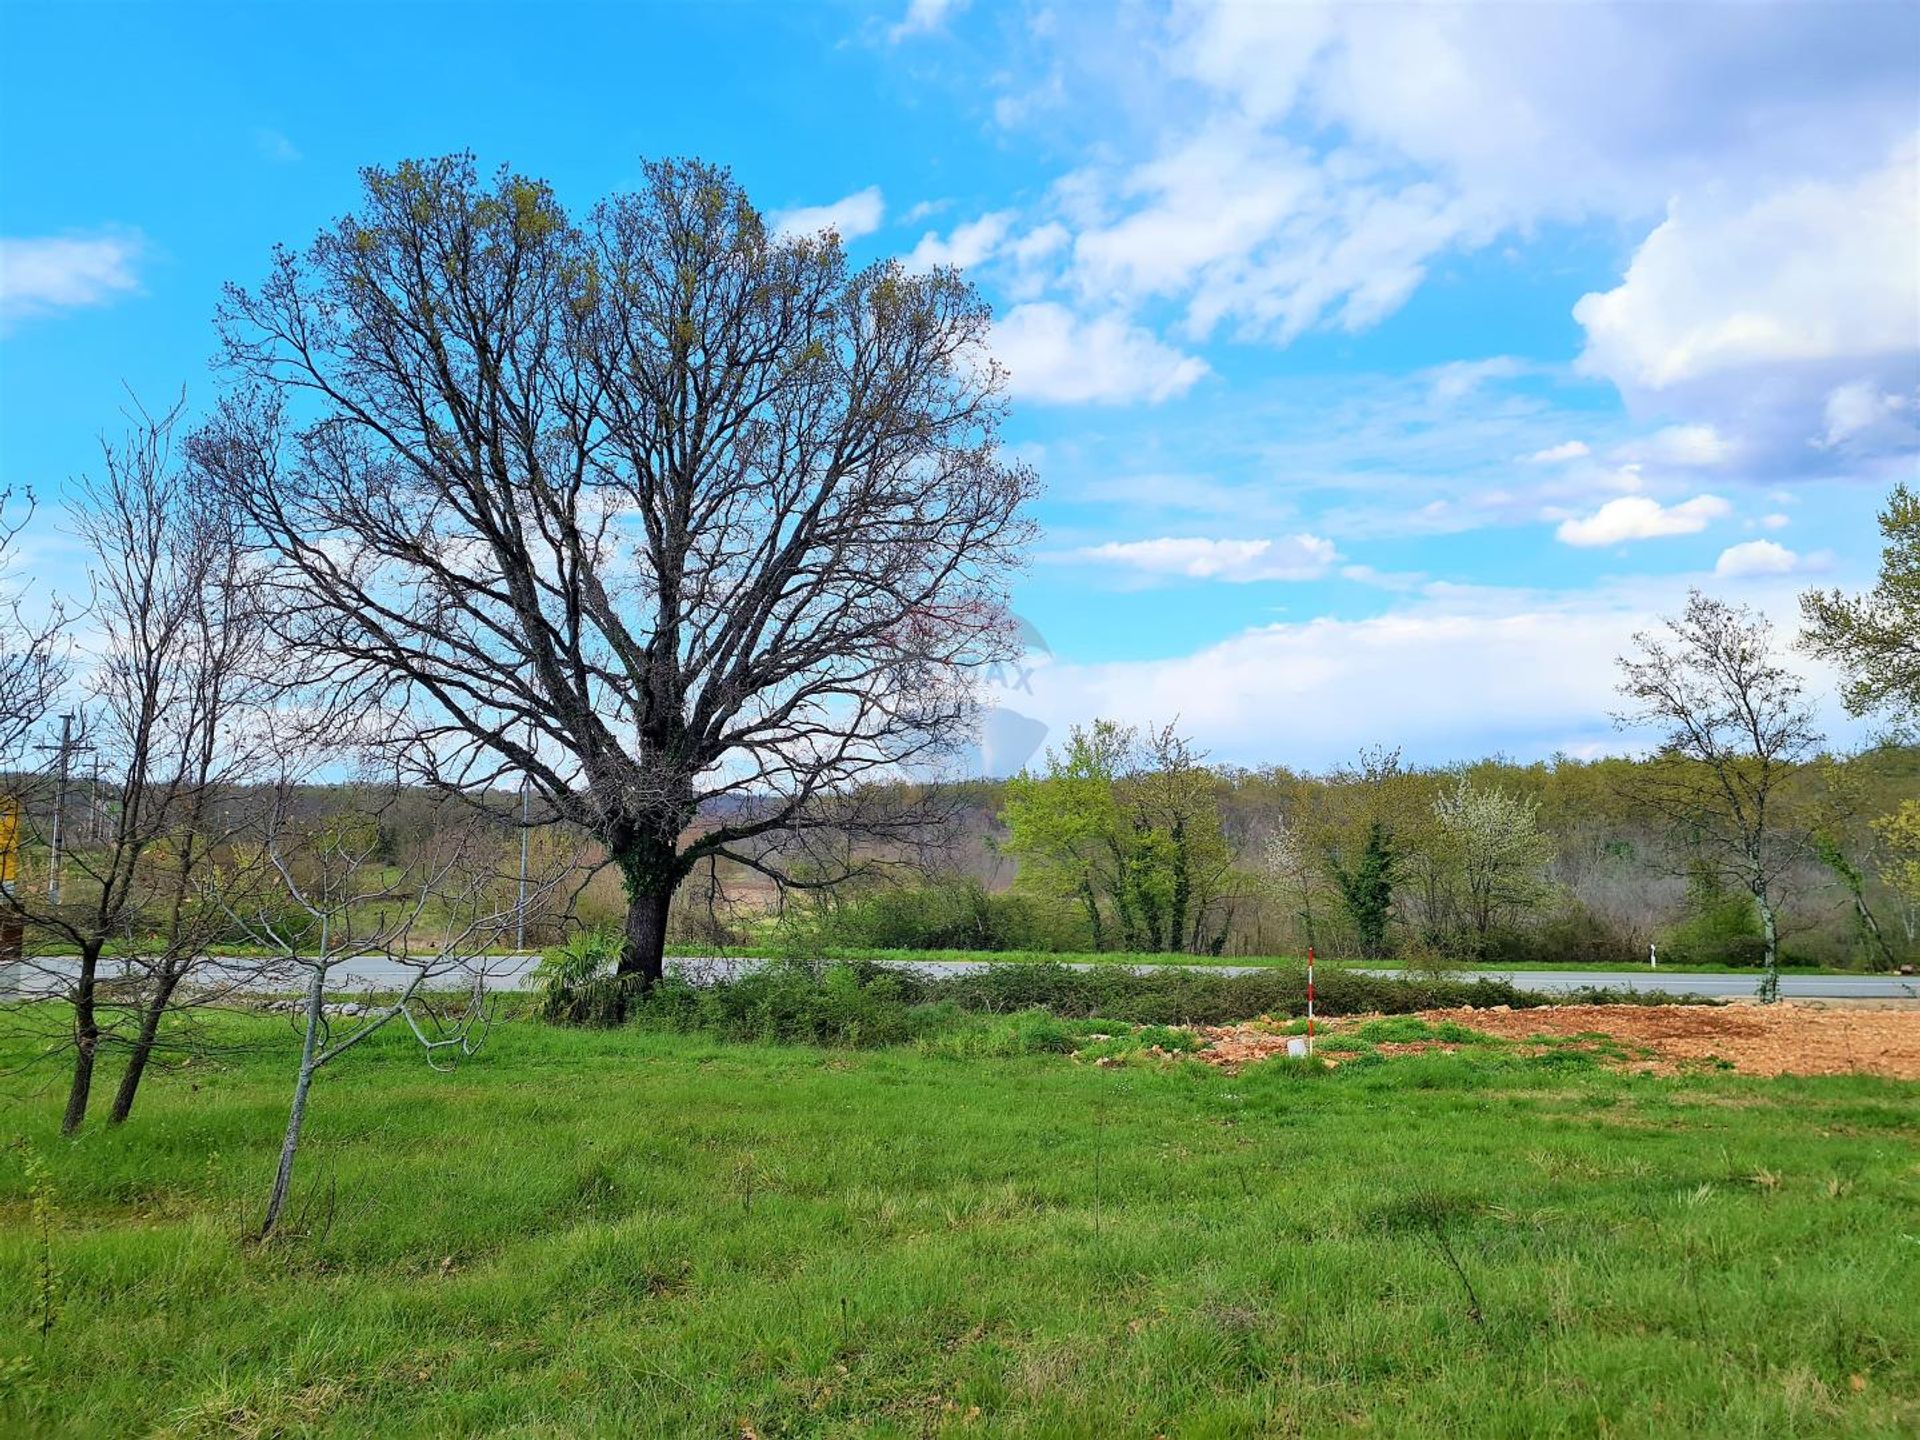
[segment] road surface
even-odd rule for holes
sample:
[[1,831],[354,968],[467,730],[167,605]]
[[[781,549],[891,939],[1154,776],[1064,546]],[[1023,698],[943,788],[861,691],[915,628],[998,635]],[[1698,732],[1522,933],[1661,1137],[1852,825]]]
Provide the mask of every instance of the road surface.
[[[1689,974],[1648,969],[1616,971],[1460,971],[1460,979],[1486,978],[1507,981],[1521,989],[1549,994],[1587,987],[1697,994],[1718,998],[1753,997],[1759,976],[1743,974]],[[1848,975],[1842,976],[1785,975],[1780,979],[1781,996],[1790,999],[1878,1000],[1889,999],[1920,1000],[1920,977]],[[329,984],[335,992],[399,988],[411,978],[411,972],[395,961],[371,958],[343,963]],[[668,967],[680,968],[696,979],[726,978],[763,962],[745,957],[668,957]],[[511,990],[523,988],[537,956],[488,956],[484,979],[488,989]],[[17,975],[10,986],[0,982],[0,994],[45,993],[57,987],[53,977],[43,973]],[[967,974],[990,967],[991,961],[923,961],[907,968],[943,975]],[[303,987],[299,974],[247,978],[242,988],[286,993]],[[1133,966],[1137,970],[1176,968],[1234,975],[1259,973],[1265,967],[1225,965],[1203,966]],[[451,987],[466,983],[456,971],[438,984]],[[1097,962],[1073,962],[1069,969],[1105,968]],[[1402,972],[1374,968],[1362,972],[1389,977]]]

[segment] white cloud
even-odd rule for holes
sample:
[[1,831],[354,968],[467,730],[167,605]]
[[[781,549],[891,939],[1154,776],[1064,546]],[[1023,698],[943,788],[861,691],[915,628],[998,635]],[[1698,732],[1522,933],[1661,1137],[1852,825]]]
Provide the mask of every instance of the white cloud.
[[940,29],[950,14],[964,8],[967,0],[910,0],[901,19],[888,30],[889,40],[897,42],[913,35],[930,33]]
[[1855,180],[1801,182],[1744,203],[1678,202],[1638,250],[1618,288],[1585,295],[1573,309],[1587,336],[1581,366],[1626,388],[1665,389],[1679,383],[1765,364],[1800,364],[1890,353],[1912,353],[1920,343],[1920,197],[1920,153],[1908,143],[1884,166]]
[[1790,517],[1782,513],[1775,512],[1763,516],[1758,522],[1761,527],[1770,530],[1777,530],[1785,528],[1790,524]]
[[1794,573],[1802,564],[1801,557],[1791,550],[1773,541],[1764,539],[1740,543],[1727,548],[1720,554],[1714,568],[1715,575],[1724,578],[1738,578],[1759,575],[1781,575]]
[[994,322],[993,351],[1009,372],[1011,394],[1037,401],[1059,403],[1158,402],[1184,393],[1209,371],[1204,361],[1167,346],[1147,331],[1116,315],[1084,320],[1057,303],[1040,302],[1015,306]]
[[1243,540],[1167,537],[1131,542],[1111,542],[1078,551],[1082,559],[1120,565],[1154,576],[1214,579],[1240,583],[1273,580],[1299,581],[1323,577],[1338,557],[1335,545],[1323,538],[1303,533],[1281,538]]
[[1432,380],[1434,400],[1452,402],[1468,396],[1488,382],[1514,378],[1527,372],[1530,366],[1518,357],[1502,355],[1471,361],[1458,361],[1435,367],[1424,373]]
[[1890,439],[1904,436],[1910,444],[1914,428],[1913,402],[1906,397],[1885,391],[1872,380],[1856,380],[1834,387],[1823,403],[1824,431],[1816,442],[1821,448],[1836,449],[1867,441]]
[[871,186],[825,205],[802,207],[776,212],[769,219],[775,231],[784,236],[811,236],[829,228],[836,231],[842,240],[849,242],[876,231],[884,219],[884,200],[879,186]]
[[[1056,736],[1099,715],[1142,725],[1174,718],[1221,762],[1320,768],[1351,760],[1363,744],[1401,744],[1413,763],[1441,763],[1498,751],[1531,760],[1562,750],[1591,754],[1621,751],[1637,740],[1614,730],[1609,717],[1619,706],[1614,658],[1631,647],[1633,635],[1683,607],[1685,580],[1641,581],[1581,594],[1436,586],[1380,615],[1356,619],[1322,618],[1254,627],[1192,653],[1163,659],[1086,665],[1061,656],[1034,673],[1033,695],[1020,697],[1023,712],[1044,721]],[[1743,594],[1790,636],[1798,618],[1793,585],[1757,579]],[[1812,687],[1833,735],[1856,731],[1827,699],[1834,689],[1817,677]]]
[[1446,605],[1423,605],[1359,621],[1321,619],[1254,628],[1191,655],[1166,660],[1089,666],[1055,665],[1036,677],[1036,707],[1054,728],[1097,715],[1143,724],[1173,718],[1221,757],[1319,767],[1350,760],[1363,745],[1378,741],[1404,745],[1414,759],[1455,759],[1497,747],[1528,755],[1607,735],[1613,703],[1611,662],[1638,618],[1608,613],[1568,613],[1535,604],[1509,615],[1490,615]]
[[140,288],[134,268],[142,247],[137,236],[95,236],[91,237],[0,237],[0,326],[65,309],[104,305]]
[[1738,448],[1710,424],[1696,423],[1668,426],[1641,440],[1622,447],[1622,452],[1639,462],[1667,466],[1697,468],[1721,465],[1732,459]]
[[954,266],[964,269],[977,265],[994,254],[1005,239],[1015,217],[1011,210],[988,213],[974,220],[957,225],[944,240],[932,231],[924,235],[907,258],[907,267],[917,270],[929,270],[937,266]]
[[[1100,127],[1096,159],[1055,186],[1054,211],[1077,235],[1065,283],[1100,309],[1170,298],[1185,309],[1186,334],[1199,339],[1220,329],[1285,344],[1314,326],[1359,331],[1391,313],[1421,284],[1435,259],[1555,220],[1654,220],[1675,195],[1685,203],[1717,186],[1737,198],[1786,188],[1809,175],[1842,186],[1851,168],[1834,157],[1881,154],[1912,131],[1910,55],[1920,27],[1896,7],[1850,10],[1844,22],[1819,6],[1778,6],[1745,13],[1734,31],[1714,11],[1624,6],[1385,6],[1185,0],[1164,24],[1151,6],[1097,21],[1058,17],[1025,65],[1007,64],[992,82],[1016,103],[1046,81],[1098,106],[1126,96],[1116,123]],[[1013,103],[1002,121],[1032,120],[1031,106]],[[1127,154],[1124,139],[1148,127],[1141,153]]]
[[1444,187],[1406,180],[1391,168],[1353,157],[1332,168],[1288,138],[1263,133],[1237,116],[1222,116],[1152,160],[1116,171],[1093,170],[1071,178],[1061,192],[1077,230],[1068,282],[1087,298],[1136,303],[1161,296],[1183,299],[1187,335],[1204,339],[1226,324],[1238,336],[1286,343],[1315,326],[1361,331],[1397,309],[1421,282],[1430,255],[1482,226]]
[[1181,7],[1175,65],[1231,99],[1237,109],[1269,125],[1291,120],[1337,129],[1356,147],[1376,148],[1416,163],[1486,208],[1514,217],[1634,212],[1702,180],[1741,181],[1757,174],[1824,169],[1836,153],[1889,144],[1911,120],[1913,17],[1891,11],[1851,12],[1842,22],[1817,6],[1785,6],[1747,13],[1736,30],[1716,10],[1629,6],[1356,6],[1327,3],[1257,5],[1228,0],[1197,0]]
[[1719,497],[1706,494],[1673,506],[1664,506],[1650,497],[1630,494],[1607,502],[1589,517],[1564,519],[1556,531],[1557,540],[1576,547],[1599,547],[1635,540],[1691,534],[1703,531],[1710,522],[1730,515],[1732,507]]
[[1551,464],[1584,458],[1590,455],[1590,448],[1584,441],[1570,440],[1534,452],[1525,457],[1529,462]]

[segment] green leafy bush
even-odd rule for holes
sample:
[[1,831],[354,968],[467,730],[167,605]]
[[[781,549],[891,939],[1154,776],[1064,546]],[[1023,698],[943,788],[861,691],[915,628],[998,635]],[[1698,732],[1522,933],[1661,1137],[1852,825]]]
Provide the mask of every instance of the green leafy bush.
[[[1289,1016],[1305,1013],[1305,971],[1278,967],[1247,974],[1225,974],[1196,968],[1132,971],[1118,965],[1076,969],[1055,963],[997,964],[980,971],[921,980],[917,994],[925,1000],[948,1000],[963,1009],[1004,1013],[1041,1007],[1063,1017],[1105,1017],[1134,1024],[1179,1026],[1228,1023],[1264,1015]],[[1545,998],[1493,979],[1403,979],[1343,971],[1322,971],[1317,978],[1317,1008],[1321,1014],[1400,1013],[1432,1008],[1504,1005],[1520,1008],[1550,1003]]]
[[1766,947],[1753,897],[1728,888],[1714,873],[1701,868],[1690,879],[1686,919],[1667,936],[1660,948],[1662,956],[1678,963],[1752,967],[1764,965]]
[[779,961],[764,964],[734,979],[696,986],[675,975],[636,999],[629,1016],[638,1023],[675,1030],[704,1032],[726,1040],[804,1043],[853,1048],[898,1044],[913,1038],[919,1029],[907,1003],[912,980],[878,965],[842,962],[818,968],[803,962]]
[[544,951],[531,976],[539,992],[541,1014],[549,1020],[577,1025],[604,1026],[621,1023],[640,988],[637,976],[619,977],[613,975],[625,942],[619,929],[609,926],[600,926],[575,932],[562,944]]
[[1619,929],[1578,901],[1571,901],[1533,927],[1497,929],[1487,934],[1477,957],[1486,963],[1519,969],[1541,964],[1589,964],[1599,967],[1631,966],[1645,962],[1645,948],[1641,937]]
[[803,928],[808,943],[821,948],[954,950],[1054,952],[1082,948],[1086,942],[1085,923],[1064,907],[1030,894],[988,891],[977,879],[943,879],[916,886],[884,888],[828,903],[791,922]]

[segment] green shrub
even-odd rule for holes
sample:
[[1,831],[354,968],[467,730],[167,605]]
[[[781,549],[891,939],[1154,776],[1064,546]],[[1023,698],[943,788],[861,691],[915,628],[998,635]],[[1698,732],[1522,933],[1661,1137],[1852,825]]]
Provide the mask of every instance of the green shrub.
[[696,986],[672,976],[636,1000],[629,1017],[638,1023],[675,1030],[702,1032],[727,1040],[805,1043],[853,1048],[898,1044],[914,1037],[917,1025],[906,1000],[910,979],[873,964],[836,963],[820,969],[800,961],[769,962],[731,980]]
[[624,947],[624,936],[616,927],[600,926],[575,932],[562,944],[544,951],[531,976],[539,991],[541,1015],[549,1020],[576,1025],[605,1026],[622,1023],[639,988],[637,976],[617,977],[613,973]]
[[809,948],[954,950],[1055,952],[1082,948],[1087,940],[1084,921],[1059,904],[1023,893],[989,891],[975,878],[943,879],[919,885],[878,889],[850,898],[832,900],[789,918],[789,928],[800,930]]
[[[975,972],[921,980],[917,995],[928,1000],[949,1000],[962,1009],[1004,1013],[1041,1007],[1063,1017],[1100,1016],[1139,1025],[1223,1024],[1262,1016],[1291,1016],[1305,1013],[1305,971],[1278,967],[1247,974],[1224,974],[1197,968],[1134,971],[1115,965],[1080,969],[1044,962],[998,964]],[[1521,1008],[1549,1003],[1546,999],[1501,981],[1484,979],[1406,979],[1343,971],[1322,971],[1316,980],[1317,1009],[1321,1014],[1400,1013],[1432,1008],[1505,1005]]]
[[1535,926],[1492,931],[1480,946],[1479,958],[1486,963],[1519,969],[1541,964],[1589,964],[1598,967],[1620,967],[1643,963],[1646,957],[1642,938],[1616,927],[1584,905],[1570,900],[1568,904]]
[[1764,965],[1765,946],[1756,905],[1750,895],[1728,889],[1718,877],[1703,869],[1695,873],[1689,884],[1687,917],[1669,933],[1660,947],[1661,955],[1677,963],[1753,967]]
[[[791,960],[766,962],[732,979],[697,985],[676,974],[643,992],[634,977],[599,977],[554,991],[542,1009],[549,1019],[585,1024],[634,1023],[728,1039],[872,1048],[918,1040],[928,1052],[955,1056],[1027,1054],[1071,1050],[1104,1026],[1128,1030],[1134,1048],[1190,1049],[1184,1026],[1299,1015],[1305,1008],[1304,972],[1276,968],[1238,976],[1202,970],[1133,971],[1114,965],[1078,970],[1055,963],[1008,963],[961,975],[936,975],[859,960],[819,964]],[[1408,979],[1340,971],[1323,973],[1316,991],[1321,1015],[1388,1014],[1464,1006],[1529,1008],[1553,1003],[1548,998],[1490,979]],[[1413,1020],[1407,1038],[1472,1039],[1460,1026],[1427,1027]],[[1376,1038],[1399,1038],[1399,1031],[1382,1030]],[[1639,991],[1620,999],[1653,999]]]

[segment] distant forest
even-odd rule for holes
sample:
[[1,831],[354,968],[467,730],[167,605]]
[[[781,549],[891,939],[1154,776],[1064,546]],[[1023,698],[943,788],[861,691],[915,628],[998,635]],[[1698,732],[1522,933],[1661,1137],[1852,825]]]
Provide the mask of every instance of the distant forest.
[[[1029,776],[962,782],[944,791],[946,821],[920,845],[871,849],[857,878],[818,888],[778,887],[763,874],[730,862],[700,868],[684,883],[671,914],[670,941],[682,947],[874,948],[1052,952],[1165,951],[1223,955],[1383,956],[1405,960],[1646,964],[1650,943],[1666,961],[1758,966],[1763,948],[1751,898],[1730,890],[1696,854],[1701,837],[1672,825],[1642,802],[1651,761],[1619,758],[1518,763],[1497,758],[1441,768],[1409,768],[1382,750],[1326,774],[1207,765],[1170,732],[1142,737],[1108,726],[1074,734]],[[1898,881],[1910,841],[1884,823],[1920,790],[1920,747],[1888,743],[1853,756],[1820,758],[1795,776],[1780,821],[1799,849],[1781,887],[1781,942],[1784,962],[1882,970],[1920,961],[1920,904]],[[556,824],[530,832],[530,868],[541,877],[570,868],[572,883],[540,887],[527,914],[528,945],[553,945],[574,929],[617,928],[625,905],[619,877],[587,838]],[[384,793],[310,786],[300,806],[377,817],[381,859],[403,866],[430,856],[469,808],[416,789]],[[1120,773],[1090,777],[1065,771],[1073,745],[1103,732],[1133,744]],[[499,793],[498,886],[505,901],[517,880],[519,850],[514,796]],[[85,776],[69,794],[69,842],[82,854],[102,820]]]

